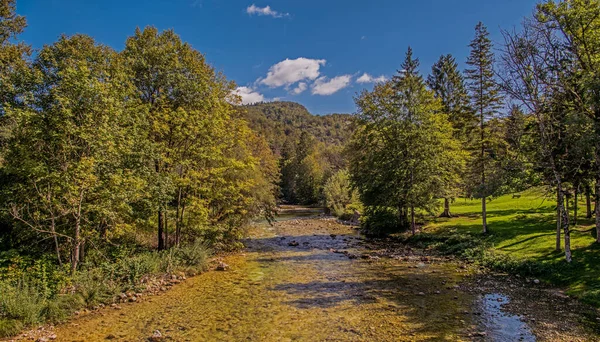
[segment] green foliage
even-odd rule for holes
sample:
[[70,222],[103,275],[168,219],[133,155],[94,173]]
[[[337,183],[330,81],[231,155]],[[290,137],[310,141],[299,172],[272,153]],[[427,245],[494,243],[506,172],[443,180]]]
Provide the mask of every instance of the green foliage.
[[[40,247],[27,253],[46,254],[52,250],[59,265],[69,260],[74,273],[82,261],[85,246],[96,245],[104,246],[107,240],[122,242],[143,238],[151,226],[157,227],[158,249],[193,241],[208,235],[225,250],[241,237],[245,225],[257,215],[272,216],[279,177],[276,158],[263,138],[252,131],[234,104],[236,100],[230,93],[235,86],[207,64],[203,55],[184,42],[172,31],[161,32],[150,27],[136,32],[127,40],[125,50],[120,54],[84,35],[63,36],[54,44],[45,46],[35,58],[30,68],[31,81],[22,98],[29,101],[8,107],[4,119],[11,129],[10,139],[6,143],[1,171],[3,207],[11,239],[2,238],[2,243],[21,247],[42,237]],[[13,16],[9,7],[2,15]]]
[[198,271],[205,271],[208,263],[208,258],[210,254],[210,250],[203,241],[198,240],[191,244],[183,246],[177,249],[176,250],[178,259],[180,260],[179,264],[184,267],[190,267],[194,268]]
[[119,293],[131,290],[138,291],[143,289],[142,279],[180,271],[188,272],[194,274],[206,270],[211,252],[205,242],[198,241],[160,252],[140,252],[133,254],[126,252],[116,259],[95,264],[85,261],[79,271],[71,276],[67,270],[42,266],[37,260],[34,266],[19,270],[17,265],[13,265],[11,273],[4,275],[0,282],[0,336],[11,336],[26,327],[47,322],[61,323],[75,311],[85,307],[91,308],[102,303],[107,304],[113,302]]
[[289,203],[314,204],[322,202],[323,198],[323,187],[327,177],[333,173],[337,168],[336,163],[331,161],[327,152],[327,148],[321,143],[317,141],[307,132],[302,132],[297,143],[289,142],[286,144],[284,152],[280,161],[281,169],[281,185],[282,199]]
[[[29,71],[28,58],[31,53],[30,47],[22,43],[18,42],[18,35],[22,33],[26,26],[26,21],[24,17],[15,14],[16,0],[0,0],[0,115],[5,115],[5,106],[21,106],[26,99],[23,96],[29,84],[31,75]],[[2,130],[0,130],[0,140],[4,140],[9,129],[3,121],[2,124]]]
[[350,177],[347,170],[340,170],[329,178],[325,184],[323,192],[324,193],[325,205],[327,209],[332,215],[345,219],[351,218],[355,209],[359,211],[360,205],[357,192],[351,188]]
[[434,92],[435,97],[439,99],[442,105],[442,112],[448,114],[448,119],[451,123],[454,129],[454,136],[464,143],[468,142],[477,123],[477,119],[474,114],[473,110],[470,106],[469,97],[466,87],[463,75],[459,71],[457,62],[451,54],[441,56],[437,62],[432,67],[432,71],[427,80],[428,87]]
[[4,283],[0,284],[2,295],[0,298],[0,312],[4,318],[21,320],[26,325],[31,325],[39,323],[43,320],[42,313],[45,307],[46,302],[46,298],[38,291],[38,287],[32,284],[29,279],[25,278],[16,283],[14,286]]
[[396,209],[388,207],[378,206],[367,206],[361,218],[361,227],[364,234],[368,236],[381,237],[402,231],[408,228],[400,216],[402,215]]
[[425,87],[425,83],[418,71],[418,60],[412,58],[412,50],[409,48],[400,73],[390,82],[376,85],[372,92],[363,92],[356,100],[359,111],[357,116],[358,127],[347,149],[350,157],[349,165],[351,180],[358,191],[362,202],[367,206],[395,208],[401,224],[397,228],[407,224],[409,209],[418,208],[431,211],[438,207],[437,195],[456,183],[464,158],[458,142],[452,135],[453,130],[446,115],[442,110],[439,100]]
[[[63,36],[56,44],[46,47],[40,51],[33,66],[36,79],[32,95],[33,101],[25,107],[8,110],[7,117],[13,127],[12,136],[9,141],[5,161],[5,171],[16,181],[10,185],[6,208],[17,224],[42,234],[59,237],[66,243],[72,244],[72,268],[77,267],[80,246],[85,236],[92,233],[103,222],[112,222],[121,210],[128,210],[123,204],[132,198],[131,187],[136,181],[131,172],[123,167],[129,152],[127,148],[131,141],[128,106],[125,102],[129,92],[115,52],[106,47],[98,45],[90,37],[78,35],[68,38]],[[56,250],[60,248],[55,240]]]
[[264,136],[276,154],[282,155],[287,141],[295,141],[299,139],[302,132],[306,132],[317,140],[327,145],[340,146],[344,146],[350,137],[351,133],[350,127],[353,119],[351,115],[345,114],[311,115],[306,108],[298,103],[274,101],[275,102],[260,103],[242,106],[241,110],[245,111],[245,115],[251,128],[260,133]]
[[478,124],[479,129],[473,132],[471,140],[471,156],[469,160],[467,182],[468,194],[478,198],[483,198],[495,194],[499,184],[501,184],[500,169],[499,164],[503,154],[504,141],[497,128],[502,124],[495,120],[502,103],[502,98],[500,94],[500,88],[495,78],[494,65],[493,45],[489,37],[489,33],[483,23],[479,22],[475,28],[475,36],[470,44],[471,51],[467,60],[468,68],[465,72],[468,88],[471,98],[471,105],[479,120]]
[[10,319],[0,318],[0,337],[7,337],[14,336],[21,332],[23,330],[24,326],[22,322],[22,321],[15,319]]

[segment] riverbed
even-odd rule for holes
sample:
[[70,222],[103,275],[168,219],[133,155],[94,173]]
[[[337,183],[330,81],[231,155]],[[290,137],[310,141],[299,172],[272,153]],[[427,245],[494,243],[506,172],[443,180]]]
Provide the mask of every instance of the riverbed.
[[[535,319],[535,312],[526,316],[518,313],[519,308],[511,307],[509,294],[495,293],[503,287],[473,286],[478,270],[454,260],[427,255],[415,250],[383,241],[370,241],[361,236],[355,227],[339,223],[333,218],[305,215],[298,218],[288,218],[273,224],[255,224],[250,231],[244,252],[224,257],[222,261],[230,267],[225,271],[211,271],[192,278],[157,296],[148,297],[141,303],[124,304],[116,308],[107,308],[75,319],[53,329],[58,341],[143,341],[154,340],[177,341],[562,341],[590,341],[595,339],[574,319],[555,316],[561,324],[540,326],[544,318]],[[553,310],[548,304],[529,311]]]

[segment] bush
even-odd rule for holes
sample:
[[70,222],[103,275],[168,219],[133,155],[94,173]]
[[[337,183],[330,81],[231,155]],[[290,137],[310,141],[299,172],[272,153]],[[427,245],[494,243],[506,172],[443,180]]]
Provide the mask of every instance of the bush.
[[24,326],[22,322],[16,319],[5,319],[0,317],[0,338],[13,336],[18,334],[19,333],[24,329]]
[[199,240],[198,240],[192,244],[176,249],[177,255],[181,265],[187,267],[192,267],[199,271],[203,271],[207,268],[209,255],[210,255],[210,249],[206,245],[206,244]]
[[395,209],[387,207],[367,207],[363,216],[361,216],[361,226],[365,235],[370,236],[383,236],[399,232],[405,230],[406,228],[401,221],[397,212]]
[[[198,240],[191,244],[159,252],[140,252],[134,255],[132,251],[126,253],[122,251],[118,252],[119,258],[111,262],[105,260],[101,264],[85,263],[77,273],[71,276],[65,271],[51,265],[42,259],[34,262],[32,266],[23,266],[31,276],[24,276],[25,272],[20,269],[11,270],[6,279],[0,282],[0,337],[13,336],[28,326],[48,322],[60,322],[65,320],[75,311],[85,307],[92,307],[102,303],[111,303],[118,294],[130,290],[137,290],[143,277],[165,273],[172,273],[178,270],[198,272],[206,269],[211,251],[203,241]],[[17,281],[15,275],[22,275]]]
[[42,313],[43,317],[45,317],[45,320],[49,321],[53,323],[59,323],[65,321],[70,315],[73,312],[80,309],[85,306],[85,301],[84,303],[83,297],[77,294],[61,294],[48,301]]
[[42,322],[44,318],[42,314],[46,304],[46,299],[42,297],[38,288],[33,285],[30,279],[24,278],[14,285],[7,282],[0,283],[0,293],[3,293],[0,297],[0,313],[2,317],[10,319],[16,319],[21,321],[26,325],[32,325]]
[[161,268],[163,256],[158,252],[150,253],[146,252],[120,260],[117,267],[119,276],[118,278],[131,288],[135,287],[144,276],[147,275],[157,274],[161,271],[168,271]]
[[94,306],[100,303],[105,303],[110,301],[126,286],[126,282],[111,279],[109,274],[107,274],[99,268],[93,268],[76,273],[72,280],[73,282],[74,294],[78,295],[86,306]]

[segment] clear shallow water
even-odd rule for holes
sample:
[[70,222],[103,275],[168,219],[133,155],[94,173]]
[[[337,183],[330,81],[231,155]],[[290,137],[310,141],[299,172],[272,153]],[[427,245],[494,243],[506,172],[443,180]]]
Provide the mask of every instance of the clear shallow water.
[[506,296],[501,294],[494,293],[482,296],[480,300],[480,304],[482,312],[481,319],[481,323],[487,334],[486,340],[497,342],[509,342],[516,341],[535,342],[536,338],[531,331],[526,323],[518,316],[503,311],[502,307],[508,303],[510,299]]
[[[224,272],[210,272],[191,278],[162,295],[153,297],[142,303],[123,305],[121,310],[106,309],[100,313],[81,318],[56,328],[58,341],[105,341],[108,337],[117,341],[146,341],[157,329],[169,341],[471,341],[478,322],[468,312],[479,299],[474,295],[460,291],[457,286],[465,275],[452,263],[409,262],[388,258],[361,258],[365,253],[373,253],[376,248],[360,237],[352,227],[341,225],[332,220],[299,219],[279,222],[274,225],[255,225],[251,230],[252,237],[246,241],[247,252],[225,258],[231,269]],[[495,306],[489,304],[489,337],[494,336],[496,316]],[[508,334],[514,338],[498,341],[518,341],[517,335]],[[360,256],[354,260],[341,251]]]

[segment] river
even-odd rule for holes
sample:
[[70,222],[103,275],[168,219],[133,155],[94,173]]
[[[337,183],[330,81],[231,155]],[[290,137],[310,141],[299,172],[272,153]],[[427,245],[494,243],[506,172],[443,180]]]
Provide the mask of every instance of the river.
[[54,331],[59,341],[142,341],[154,340],[179,341],[485,341],[589,340],[589,336],[577,336],[571,331],[562,332],[556,327],[557,334],[536,335],[521,315],[503,312],[503,304],[510,300],[503,295],[493,293],[486,296],[476,291],[463,290],[474,272],[455,261],[424,256],[406,248],[391,254],[388,247],[365,240],[354,227],[341,224],[332,219],[305,216],[279,221],[273,226],[259,223],[252,228],[243,253],[224,257],[223,261],[230,266],[227,271],[211,271],[189,279],[158,296],[149,297],[141,303],[125,304],[118,308],[107,308],[56,327]]

